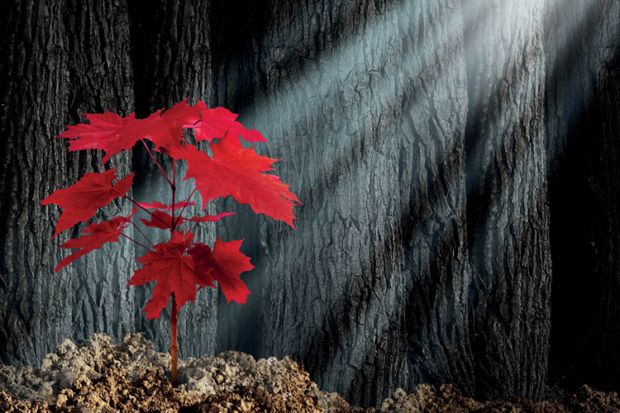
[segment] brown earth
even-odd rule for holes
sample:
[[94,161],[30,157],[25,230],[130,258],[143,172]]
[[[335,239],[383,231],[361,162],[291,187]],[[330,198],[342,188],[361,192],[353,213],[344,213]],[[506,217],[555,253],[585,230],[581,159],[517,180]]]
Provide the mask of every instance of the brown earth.
[[[179,367],[179,385],[175,388],[171,386],[168,375],[170,359],[168,354],[156,352],[151,343],[138,334],[129,334],[120,345],[104,334],[96,334],[78,347],[68,339],[60,345],[55,353],[48,354],[38,369],[0,365],[0,412],[248,412],[369,412],[375,410],[352,407],[338,395],[321,391],[300,366],[288,358],[280,360],[274,358],[255,360],[249,355],[236,352],[227,352],[219,355],[181,360]],[[585,386],[561,401],[532,402],[522,401],[479,402],[463,396],[451,385],[437,386],[419,385],[410,394],[399,389],[381,403],[381,412],[620,412],[620,399],[617,394],[600,392]]]

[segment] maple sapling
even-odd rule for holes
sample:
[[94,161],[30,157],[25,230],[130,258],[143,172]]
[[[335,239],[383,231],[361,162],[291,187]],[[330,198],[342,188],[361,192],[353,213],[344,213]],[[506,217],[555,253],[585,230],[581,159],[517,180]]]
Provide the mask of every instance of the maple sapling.
[[[259,131],[245,128],[237,119],[237,115],[224,108],[208,108],[200,99],[193,107],[184,100],[165,110],[159,110],[143,119],[137,119],[133,113],[126,117],[109,112],[85,115],[88,122],[70,126],[58,136],[69,141],[69,151],[88,150],[104,150],[103,164],[120,152],[130,150],[137,144],[143,145],[151,161],[169,185],[172,203],[138,202],[128,195],[133,181],[134,173],[119,179],[114,168],[85,174],[78,182],[64,189],[59,189],[41,201],[42,205],[55,204],[64,210],[57,222],[53,237],[77,224],[91,220],[99,209],[118,199],[134,205],[130,214],[86,226],[79,237],[63,243],[60,247],[77,250],[57,263],[56,272],[86,254],[123,237],[145,249],[146,253],[136,260],[143,266],[131,276],[128,284],[138,286],[155,281],[150,299],[144,308],[148,319],[158,318],[171,300],[171,381],[176,385],[177,373],[177,328],[178,312],[185,303],[195,300],[197,288],[214,287],[216,280],[228,302],[245,303],[250,292],[240,275],[253,268],[249,258],[240,251],[242,240],[225,241],[217,239],[212,247],[195,241],[193,232],[184,226],[218,221],[233,214],[227,211],[216,215],[184,216],[187,207],[194,205],[193,197],[197,193],[201,196],[203,209],[214,199],[230,196],[240,203],[248,205],[254,211],[285,222],[293,228],[293,208],[301,202],[278,177],[269,173],[276,160],[256,154],[253,147],[245,148],[240,141],[261,142],[267,141]],[[154,244],[133,218],[139,208],[149,216],[140,219],[141,225],[170,232],[168,241]],[[177,162],[186,163],[185,180],[194,179],[194,188],[186,199],[178,201]],[[192,130],[196,142],[208,142],[212,155],[204,152],[184,138],[183,130]],[[153,150],[171,158],[171,170],[167,171],[154,155]],[[140,241],[123,232],[130,224],[141,237]]]

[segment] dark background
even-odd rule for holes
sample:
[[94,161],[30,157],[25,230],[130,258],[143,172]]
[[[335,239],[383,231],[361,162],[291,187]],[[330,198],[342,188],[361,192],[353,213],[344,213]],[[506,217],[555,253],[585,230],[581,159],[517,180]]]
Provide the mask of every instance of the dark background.
[[[100,330],[119,338],[131,331],[144,331],[162,350],[168,346],[168,313],[159,321],[147,322],[141,311],[149,291],[125,287],[140,252],[127,243],[112,244],[56,275],[52,269],[64,254],[57,246],[75,232],[50,241],[58,210],[38,206],[41,198],[100,166],[100,154],[67,153],[65,143],[52,138],[85,112],[111,111],[144,115],[188,97],[237,111],[246,125],[262,130],[270,142],[256,146],[259,152],[282,159],[276,171],[301,198],[296,231],[223,202],[210,210],[237,209],[240,215],[199,235],[204,240],[244,238],[256,269],[244,277],[253,293],[245,306],[227,305],[216,290],[201,291],[197,302],[181,311],[180,344],[183,357],[237,348],[257,356],[290,356],[301,362],[322,388],[342,392],[351,402],[373,405],[398,386],[410,390],[416,383],[455,383],[466,392],[483,398],[548,397],[556,387],[569,389],[586,382],[608,390],[620,388],[620,4],[614,0],[341,0],[177,1],[15,0],[4,3],[0,19],[0,359],[12,363],[36,363],[65,338],[82,339]],[[123,173],[133,168],[140,175],[133,192],[137,198],[154,200],[163,190],[139,150],[111,161]],[[129,208],[117,204],[101,213],[102,217]]]

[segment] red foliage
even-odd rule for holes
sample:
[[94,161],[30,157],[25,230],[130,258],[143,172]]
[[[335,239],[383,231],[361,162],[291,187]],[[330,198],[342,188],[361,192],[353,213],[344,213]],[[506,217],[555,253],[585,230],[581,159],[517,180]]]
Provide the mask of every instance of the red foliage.
[[87,253],[99,248],[106,243],[112,242],[116,242],[123,231],[135,213],[135,209],[129,217],[119,216],[110,220],[99,223],[94,223],[86,227],[83,231],[84,235],[66,242],[61,245],[62,248],[73,249],[79,250],[66,257],[55,267],[55,272],[58,272],[59,270]]
[[254,268],[249,258],[239,251],[243,240],[238,240],[227,242],[216,240],[213,251],[208,245],[200,243],[195,244],[189,252],[191,256],[195,257],[198,272],[206,274],[208,285],[212,285],[213,281],[217,281],[222,291],[228,302],[233,301],[244,305],[250,292],[246,285],[240,278],[240,274]]
[[299,204],[299,200],[277,176],[266,173],[271,170],[276,160],[256,154],[253,148],[244,148],[236,137],[226,133],[218,142],[211,143],[212,157],[189,144],[170,149],[170,154],[173,158],[187,161],[186,179],[193,178],[201,195],[204,205],[211,200],[221,197],[231,196],[238,202],[242,204],[248,204],[255,212],[264,214],[293,226],[293,207]]
[[[140,219],[145,226],[163,229],[170,229],[173,225],[173,216],[170,214],[161,210],[155,210],[150,215],[150,219]],[[177,227],[188,221],[199,223],[202,222],[216,222],[227,216],[235,215],[234,213],[228,212],[224,212],[216,215],[208,215],[188,218],[180,216],[174,217],[174,226]]]
[[[109,112],[85,115],[87,122],[67,127],[58,137],[69,140],[69,151],[94,149],[104,151],[104,164],[113,156],[123,151],[130,151],[137,142],[149,147],[148,140],[155,149],[187,165],[186,179],[195,179],[195,191],[200,192],[203,208],[213,199],[230,196],[240,203],[249,205],[256,213],[264,214],[293,226],[293,208],[301,202],[278,177],[270,173],[276,160],[257,154],[253,148],[243,148],[240,138],[250,142],[263,142],[267,140],[257,130],[247,129],[237,120],[237,115],[224,108],[208,108],[201,100],[192,106],[185,100],[166,110],[158,110],[144,119],[137,119],[133,113],[125,117]],[[145,308],[148,318],[158,318],[172,296],[174,320],[178,310],[186,303],[194,300],[198,288],[219,285],[228,302],[245,303],[250,292],[240,276],[253,268],[249,258],[240,252],[242,240],[226,242],[218,239],[212,248],[206,244],[194,242],[193,232],[178,230],[180,226],[188,223],[215,222],[233,213],[226,212],[211,216],[182,216],[187,207],[194,205],[190,198],[172,205],[159,202],[139,203],[126,196],[133,182],[133,173],[115,183],[115,169],[102,172],[86,173],[75,185],[56,191],[42,201],[42,205],[55,204],[63,208],[54,235],[92,218],[98,210],[119,197],[125,197],[149,214],[149,218],[140,220],[146,226],[170,231],[170,240],[155,245],[139,258],[142,268],[135,272],[129,283],[135,285],[156,282],[151,298]],[[57,264],[56,271],[108,242],[116,242],[121,235],[133,240],[130,236],[123,234],[134,214],[126,217],[121,216],[87,226],[80,237],[65,242],[61,247],[78,249]],[[212,156],[185,140],[183,129],[193,130],[196,142],[205,141],[210,147]],[[170,184],[173,200],[177,184],[175,170],[172,174],[172,181],[158,163],[158,168]]]
[[167,304],[172,294],[175,295],[177,311],[187,302],[195,300],[196,287],[206,285],[206,277],[198,275],[194,258],[185,253],[193,242],[193,234],[189,232],[179,232],[175,231],[169,241],[155,245],[154,250],[150,250],[138,259],[143,268],[135,272],[128,285],[143,285],[149,282],[156,281],[151,298],[145,307],[148,319],[158,318],[162,310]]
[[76,183],[65,189],[61,189],[56,191],[41,201],[42,205],[55,204],[64,209],[56,225],[56,229],[53,236],[55,237],[61,232],[72,227],[77,224],[88,220],[95,215],[97,209],[106,206],[115,199],[126,194],[131,187],[133,179],[133,174],[129,175],[115,184],[113,184],[115,177],[115,169],[113,168],[102,173],[87,173]]
[[201,108],[202,115],[201,120],[193,126],[196,140],[201,141],[206,140],[211,141],[215,138],[221,137],[228,132],[236,137],[240,136],[245,140],[249,142],[266,142],[266,140],[259,131],[245,128],[242,124],[236,121],[238,115],[231,112],[227,108],[220,107],[208,109],[203,102],[198,102],[197,106]]

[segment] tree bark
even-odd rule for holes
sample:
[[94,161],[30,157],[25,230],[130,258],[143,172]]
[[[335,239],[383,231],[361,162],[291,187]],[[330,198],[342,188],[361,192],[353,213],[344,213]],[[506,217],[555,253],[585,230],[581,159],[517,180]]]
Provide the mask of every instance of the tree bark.
[[[53,225],[59,214],[55,208],[41,207],[38,202],[54,190],[75,182],[84,172],[101,169],[100,157],[68,153],[66,143],[53,139],[69,121],[76,122],[81,111],[96,112],[107,110],[125,112],[133,105],[127,12],[123,4],[50,0],[35,2],[11,2],[1,16],[3,30],[0,69],[3,87],[0,93],[2,112],[0,123],[3,136],[0,163],[2,219],[0,223],[0,318],[0,352],[2,359],[24,363],[36,363],[65,338],[83,339],[93,332],[103,331],[118,337],[135,328],[133,294],[125,288],[132,264],[133,247],[125,244],[109,246],[57,274],[53,273],[54,266],[66,254],[58,246],[73,234],[64,234],[52,241]],[[121,176],[128,171],[128,157],[119,157],[113,163]],[[112,213],[129,211],[114,204],[100,215],[105,217]]]
[[[138,2],[130,3],[132,30],[133,62],[136,74],[136,109],[140,115],[146,116],[155,110],[167,107],[189,97],[192,104],[198,97],[209,104],[213,95],[211,59],[210,2],[201,0],[174,1],[162,0],[145,5]],[[179,317],[179,346],[181,357],[197,356],[214,352],[217,330],[217,292],[209,287],[199,291],[195,302],[184,307]],[[149,156],[139,147],[134,156],[134,165],[141,175],[136,185],[137,197],[143,200],[167,199],[171,201],[169,187],[150,163]],[[143,321],[141,327],[160,349],[166,349],[170,341],[169,324],[169,311],[159,320]],[[203,224],[204,228],[198,231],[195,239],[212,244],[215,232],[213,224]],[[186,199],[190,194],[189,183],[181,180],[177,200]],[[195,193],[194,200],[200,206],[186,208],[184,215],[201,214],[200,197]],[[148,231],[153,240],[162,241],[168,238],[165,231]],[[150,295],[150,289],[140,288],[144,304]],[[170,172],[171,162],[166,162]],[[181,170],[179,177],[185,175]]]
[[619,137],[620,113],[620,74],[618,70],[620,46],[618,20],[620,16],[620,5],[613,1],[575,2],[566,0],[552,3],[546,12],[548,32],[546,44],[549,63],[547,73],[547,103],[546,108],[550,181],[552,255],[554,270],[552,357],[552,379],[569,388],[588,382],[605,388],[616,388],[619,384],[620,359],[617,354],[620,338],[618,330],[620,315],[617,304],[620,299],[620,214],[618,208],[620,201]]
[[544,131],[544,98],[545,58],[543,52],[543,9],[540,1],[507,2],[495,0],[484,2],[464,2],[466,33],[466,54],[470,104],[467,131],[467,199],[470,257],[473,270],[472,300],[473,350],[476,357],[476,386],[478,395],[487,398],[502,398],[514,396],[538,398],[543,395],[547,378],[550,319],[551,270],[548,227],[549,222]]
[[[179,317],[179,349],[183,357],[236,348],[260,356],[290,356],[301,362],[323,389],[338,391],[355,404],[375,405],[397,386],[410,390],[418,383],[452,383],[483,398],[542,397],[547,383],[572,387],[585,382],[608,388],[620,387],[620,306],[620,59],[620,3],[613,0],[556,0],[545,3],[535,0],[398,0],[322,1],[260,0],[241,2],[179,1],[13,0],[0,15],[0,131],[0,360],[34,364],[66,337],[79,340],[99,330],[120,337],[128,331],[143,331],[164,351],[170,342],[168,313],[158,321],[148,322],[141,311],[150,291],[125,286],[141,251],[126,242],[110,245],[55,275],[52,268],[67,253],[58,247],[78,229],[50,241],[58,208],[42,208],[38,201],[56,189],[74,183],[84,172],[102,169],[100,154],[68,153],[66,143],[52,138],[84,112],[112,111],[143,116],[188,97],[232,108],[246,125],[261,130],[270,142],[256,145],[257,152],[281,159],[275,171],[301,197],[296,231],[227,201],[214,202],[207,211],[237,210],[238,215],[222,223],[218,235],[227,240],[244,238],[243,248],[257,268],[244,276],[252,293],[246,306],[228,305],[213,289],[204,289]],[[144,200],[166,199],[166,187],[139,151],[112,161],[122,177],[131,167],[137,171],[136,196]],[[101,219],[129,209],[116,203],[99,214]],[[211,226],[196,234],[202,242],[211,242],[216,232]],[[153,239],[164,240],[167,235],[152,233]]]
[[[243,239],[257,269],[245,277],[253,293],[241,316],[220,319],[221,347],[235,346],[262,356],[291,356],[300,361],[322,388],[342,392],[351,402],[373,405],[397,386],[409,389],[421,382],[451,382],[473,391],[472,359],[468,343],[467,293],[470,281],[466,248],[464,160],[463,149],[467,102],[459,2],[451,1],[389,2],[327,2],[303,4],[285,1],[266,1],[247,12],[253,18],[244,31],[219,40],[218,49],[229,51],[218,63],[218,104],[224,104],[243,114],[244,122],[264,132],[270,143],[256,146],[258,151],[281,159],[276,172],[297,192],[304,205],[298,209],[298,230],[251,215],[242,207],[235,228],[227,228],[226,237]],[[224,6],[214,15],[230,15]],[[222,20],[221,27],[227,27],[231,21]]]

